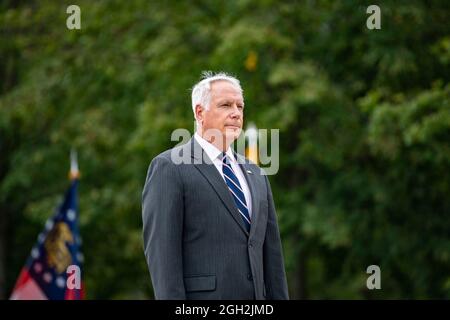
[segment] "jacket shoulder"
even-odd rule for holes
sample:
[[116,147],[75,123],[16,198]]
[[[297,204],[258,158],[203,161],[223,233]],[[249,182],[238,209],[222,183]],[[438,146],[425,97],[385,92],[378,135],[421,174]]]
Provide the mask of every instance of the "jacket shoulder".
[[170,149],[164,151],[159,154],[155,157],[153,158],[152,162],[156,160],[163,160],[169,161],[173,163],[177,162],[178,157],[184,157],[188,156],[189,158],[191,155],[191,151],[190,144],[189,142],[181,145],[178,145]]

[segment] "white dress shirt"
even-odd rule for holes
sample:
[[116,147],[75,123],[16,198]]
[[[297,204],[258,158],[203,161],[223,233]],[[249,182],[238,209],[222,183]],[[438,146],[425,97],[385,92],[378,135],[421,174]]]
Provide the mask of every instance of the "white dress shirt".
[[[252,209],[251,194],[247,182],[239,164],[238,164],[230,147],[229,147],[226,153],[230,161],[231,166],[234,172],[238,179],[243,191],[247,205],[250,217],[252,216]],[[223,175],[222,167],[223,165],[221,157],[218,157],[223,153],[213,145],[203,138],[196,132],[194,135],[194,137],[211,160],[222,177],[226,184],[225,178]]]

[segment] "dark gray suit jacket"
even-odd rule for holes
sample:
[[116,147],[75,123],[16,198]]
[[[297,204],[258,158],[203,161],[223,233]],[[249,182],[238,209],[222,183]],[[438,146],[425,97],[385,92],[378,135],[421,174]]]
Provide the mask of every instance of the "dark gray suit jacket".
[[[203,150],[193,137],[189,143],[167,151],[154,158],[150,165],[143,193],[142,204],[144,250],[152,281],[156,299],[289,299],[281,245],[275,209],[270,186],[267,177],[261,174],[261,169],[236,153],[235,155],[246,162],[241,167],[250,189],[252,200],[252,220],[250,232],[246,231],[244,224],[225,182],[213,163],[199,163],[204,155]],[[174,164],[171,160],[171,154],[185,155],[191,164]]]

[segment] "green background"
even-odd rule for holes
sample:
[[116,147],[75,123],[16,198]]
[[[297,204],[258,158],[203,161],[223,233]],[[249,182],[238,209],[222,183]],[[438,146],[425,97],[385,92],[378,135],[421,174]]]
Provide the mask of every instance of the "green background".
[[[222,1],[56,1],[2,1],[0,11],[0,298],[7,298],[47,218],[52,215],[68,184],[69,149],[76,147],[82,174],[79,190],[80,223],[85,261],[83,275],[88,299],[144,299],[154,297],[142,249],[141,216],[141,193],[148,165],[153,157],[176,143],[170,141],[170,133],[177,128],[194,129],[189,90],[204,70],[227,71],[240,79],[245,92],[246,118],[259,128],[280,129],[280,171],[271,178],[282,237],[291,298],[316,299],[407,299],[450,298],[450,67],[450,10],[448,1],[377,1],[381,9],[381,30],[369,30],[366,26],[368,1],[284,1],[258,0]],[[66,7],[76,3],[81,9],[81,30],[66,29]],[[381,290],[366,289],[367,267],[373,264],[381,267]]]

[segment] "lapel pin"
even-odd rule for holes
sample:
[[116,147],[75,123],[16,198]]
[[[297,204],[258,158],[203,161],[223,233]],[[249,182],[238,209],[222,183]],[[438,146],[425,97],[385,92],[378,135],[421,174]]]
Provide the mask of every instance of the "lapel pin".
[[252,174],[252,171],[248,170],[246,170],[247,173]]

